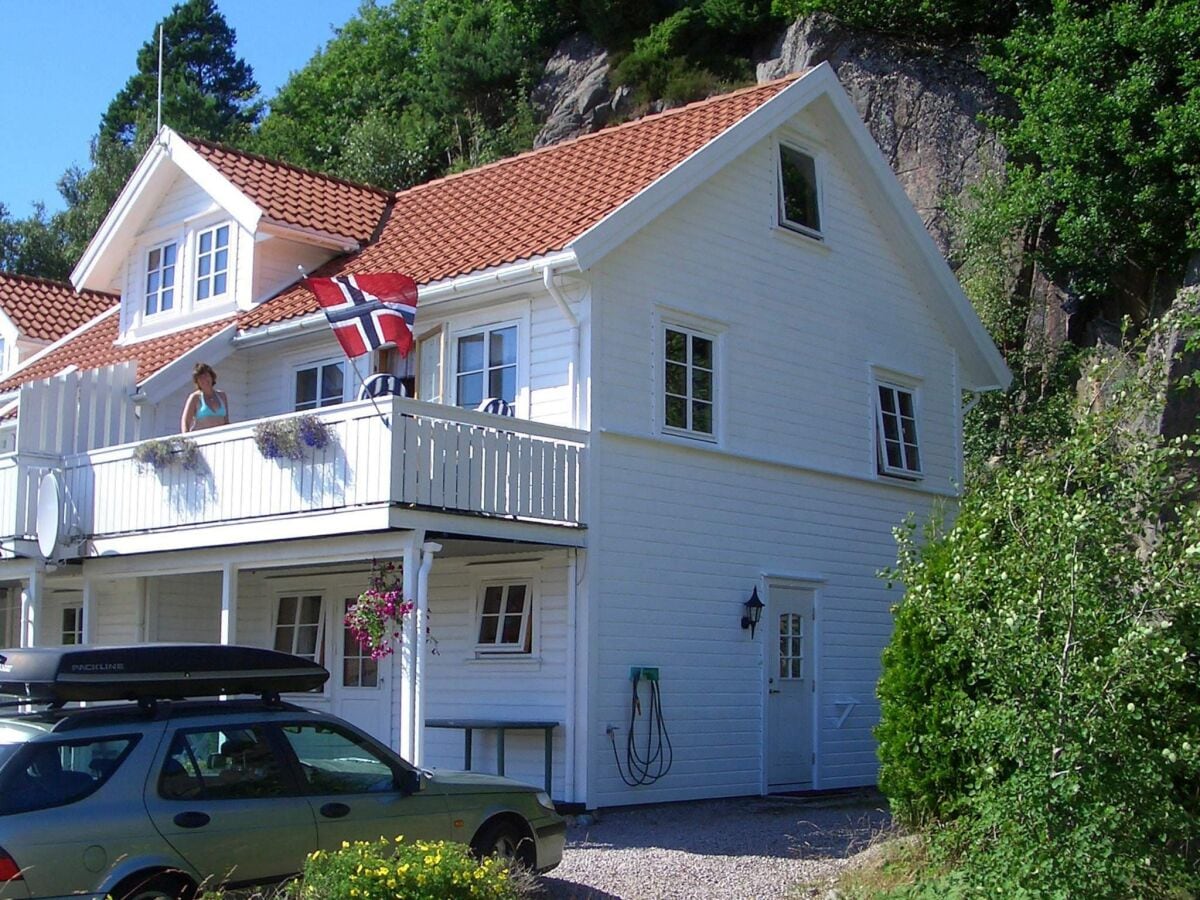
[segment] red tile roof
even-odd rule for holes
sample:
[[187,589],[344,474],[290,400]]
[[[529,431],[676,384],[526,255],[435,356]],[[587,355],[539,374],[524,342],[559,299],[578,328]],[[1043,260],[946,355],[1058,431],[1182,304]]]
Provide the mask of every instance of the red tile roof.
[[[394,195],[194,139],[187,142],[274,220],[367,241],[383,224],[376,240],[357,253],[332,260],[316,273],[402,271],[424,284],[561,250],[624,203],[788,86],[794,76],[657,114],[421,185]],[[88,369],[136,359],[140,382],[229,323],[229,319],[129,345],[116,346],[119,316],[111,314],[0,385],[0,393],[27,381],[51,376],[70,365]],[[308,290],[295,284],[255,309],[237,315],[238,329],[249,329],[317,311],[316,300]]]
[[71,366],[86,370],[134,360],[137,364],[137,380],[141,382],[232,322],[232,317],[128,345],[116,345],[120,315],[113,313],[95,321],[88,328],[0,383],[0,392],[10,391],[27,382],[50,377]]
[[352,238],[364,244],[372,237],[390,198],[389,192],[323,175],[256,155],[230,149],[217,144],[193,138],[185,138],[188,144],[217,169],[271,219],[299,227]]
[[[397,194],[377,241],[359,253],[332,261],[317,273],[401,271],[422,284],[535,257],[560,249],[793,82],[795,76],[674,109],[422,185]],[[239,318],[240,328],[252,328],[310,313],[319,308],[310,292],[297,284]]]
[[28,276],[0,273],[0,306],[24,336],[40,340],[54,341],[69,333],[119,301],[116,295],[87,290],[77,293],[71,284]]

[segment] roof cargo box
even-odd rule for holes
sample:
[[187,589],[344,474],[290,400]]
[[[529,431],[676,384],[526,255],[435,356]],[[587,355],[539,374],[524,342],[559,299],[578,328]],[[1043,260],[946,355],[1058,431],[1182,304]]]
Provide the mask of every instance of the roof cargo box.
[[212,644],[146,644],[127,646],[83,646],[0,650],[0,694],[14,695],[35,702],[59,703],[82,701],[173,699],[236,694],[272,694],[319,689],[330,676],[325,668],[309,660],[269,649]]

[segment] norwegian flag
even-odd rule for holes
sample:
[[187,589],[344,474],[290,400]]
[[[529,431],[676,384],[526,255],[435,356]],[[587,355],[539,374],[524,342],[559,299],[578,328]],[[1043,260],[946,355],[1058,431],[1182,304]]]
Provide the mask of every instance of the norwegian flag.
[[413,345],[412,329],[417,301],[417,285],[411,277],[397,273],[341,275],[330,278],[305,278],[305,284],[315,295],[347,356],[354,358],[381,347],[394,345],[402,358],[408,355]]

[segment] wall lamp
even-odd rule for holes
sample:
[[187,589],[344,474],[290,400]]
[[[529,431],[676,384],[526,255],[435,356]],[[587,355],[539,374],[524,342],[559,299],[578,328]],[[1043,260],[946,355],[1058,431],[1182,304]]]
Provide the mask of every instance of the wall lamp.
[[744,613],[741,619],[741,627],[744,629],[749,629],[752,640],[757,626],[761,620],[764,605],[759,598],[756,585],[750,597],[744,604]]

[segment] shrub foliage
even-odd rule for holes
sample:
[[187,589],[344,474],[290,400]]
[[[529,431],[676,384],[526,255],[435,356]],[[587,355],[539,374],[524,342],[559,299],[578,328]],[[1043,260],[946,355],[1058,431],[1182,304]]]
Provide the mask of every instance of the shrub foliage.
[[515,900],[525,893],[511,876],[507,863],[495,858],[477,860],[466,845],[452,842],[405,841],[398,836],[395,841],[343,843],[342,849],[334,852],[317,851],[307,859],[301,882],[293,894],[299,900],[393,900],[398,897],[413,900]]
[[1127,362],[1111,360],[1090,372],[1099,403],[1080,415],[1068,435],[1053,446],[1000,463],[969,492],[954,523],[919,533],[912,524],[899,532],[900,558],[892,577],[907,586],[881,679],[880,781],[900,818],[915,824],[939,823],[937,846],[955,857],[957,889],[971,896],[1068,896],[1089,884],[1088,896],[1150,896],[1200,888],[1194,841],[1200,830],[1200,516],[1195,504],[1195,440],[1165,440],[1149,429],[1130,425],[1152,400]]

